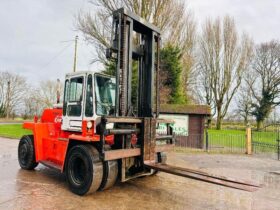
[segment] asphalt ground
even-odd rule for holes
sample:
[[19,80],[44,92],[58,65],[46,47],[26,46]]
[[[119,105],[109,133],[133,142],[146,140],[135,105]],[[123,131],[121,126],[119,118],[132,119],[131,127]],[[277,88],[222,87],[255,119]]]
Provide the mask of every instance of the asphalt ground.
[[243,155],[235,155],[196,153],[189,154],[175,153],[168,154],[168,163],[170,164],[202,170],[216,174],[228,176],[238,179],[254,180],[256,182],[263,184],[262,188],[254,192],[248,192],[225,187],[163,173],[147,177],[134,179],[125,183],[118,183],[110,189],[87,196],[78,196],[70,192],[66,183],[64,175],[59,173],[40,164],[34,171],[27,171],[20,169],[17,159],[17,150],[18,140],[2,138],[0,138],[0,209],[30,209],[34,210],[47,209],[74,209],[154,209],[253,209],[280,209],[280,162],[275,160]]

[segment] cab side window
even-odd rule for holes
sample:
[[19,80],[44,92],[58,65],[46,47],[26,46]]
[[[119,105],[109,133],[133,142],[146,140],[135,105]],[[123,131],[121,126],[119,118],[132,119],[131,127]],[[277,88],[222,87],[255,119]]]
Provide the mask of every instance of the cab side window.
[[75,77],[77,78],[72,78],[70,81],[69,101],[69,106],[68,104],[67,112],[68,116],[81,116],[82,110],[83,92],[83,77]]

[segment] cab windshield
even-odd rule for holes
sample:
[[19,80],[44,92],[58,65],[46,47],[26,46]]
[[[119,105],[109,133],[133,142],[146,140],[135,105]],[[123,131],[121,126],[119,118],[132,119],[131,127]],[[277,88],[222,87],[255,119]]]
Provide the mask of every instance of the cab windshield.
[[106,77],[99,75],[95,75],[95,93],[96,111],[97,115],[114,115],[115,111],[115,90],[116,86],[115,83],[112,78]]

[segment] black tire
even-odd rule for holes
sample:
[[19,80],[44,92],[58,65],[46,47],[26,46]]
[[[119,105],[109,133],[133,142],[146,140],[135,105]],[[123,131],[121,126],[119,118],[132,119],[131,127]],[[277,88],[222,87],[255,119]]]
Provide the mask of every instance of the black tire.
[[[112,160],[108,161],[103,161],[103,176],[101,184],[98,190],[100,191],[108,189],[114,185],[115,184],[118,177],[118,173],[119,169],[118,162],[117,160]],[[105,151],[111,150],[111,148],[109,145],[105,145]]]
[[35,155],[34,143],[34,139],[33,135],[25,135],[20,139],[18,147],[18,161],[21,168],[27,170],[32,170],[39,164],[36,162]]
[[99,154],[96,148],[91,145],[78,145],[71,148],[67,156],[66,169],[66,173],[67,181],[71,191],[76,194],[81,195],[89,194],[95,192],[99,187],[101,183],[103,175],[103,165],[99,158]]
[[[156,152],[155,162],[158,163],[166,164],[167,158],[167,156],[165,152],[158,152],[157,154]],[[151,171],[151,175],[155,175],[155,174],[159,173],[159,171],[152,169]]]
[[116,160],[112,160],[110,161],[104,161],[103,164],[103,177],[102,182],[98,190],[100,191],[105,190],[110,188],[115,184],[118,177],[118,161]]

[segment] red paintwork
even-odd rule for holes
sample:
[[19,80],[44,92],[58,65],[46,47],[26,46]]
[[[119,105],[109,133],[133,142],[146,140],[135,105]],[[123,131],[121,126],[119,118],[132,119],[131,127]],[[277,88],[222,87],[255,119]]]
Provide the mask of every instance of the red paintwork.
[[[69,142],[73,141],[90,142],[96,142],[100,141],[100,136],[94,133],[94,121],[91,129],[87,129],[87,122],[85,121],[82,122],[82,133],[76,132],[65,131],[61,130],[62,118],[62,109],[54,109],[45,109],[40,120],[36,117],[34,118],[34,122],[25,122],[22,127],[33,131],[34,139],[36,162],[50,162],[62,171],[63,171],[66,156]],[[105,141],[106,143],[111,145],[114,144],[114,135],[109,135],[111,136],[106,136]]]
[[136,134],[132,134],[131,137],[131,143],[132,145],[136,145],[137,143],[137,141],[138,139]]

